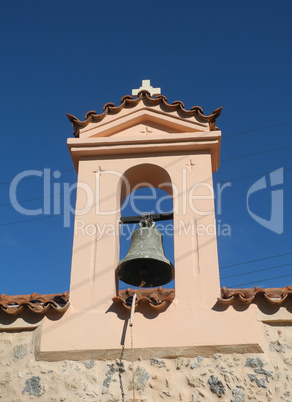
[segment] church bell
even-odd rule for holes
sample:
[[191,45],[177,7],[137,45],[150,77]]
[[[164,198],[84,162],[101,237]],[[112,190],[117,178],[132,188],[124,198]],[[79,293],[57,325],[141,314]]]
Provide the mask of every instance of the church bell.
[[116,271],[118,278],[124,282],[133,286],[152,287],[164,285],[174,279],[174,268],[172,264],[165,256],[162,240],[162,235],[154,226],[153,222],[151,227],[141,227],[134,232],[131,239],[131,243],[129,251],[126,257],[120,261]]

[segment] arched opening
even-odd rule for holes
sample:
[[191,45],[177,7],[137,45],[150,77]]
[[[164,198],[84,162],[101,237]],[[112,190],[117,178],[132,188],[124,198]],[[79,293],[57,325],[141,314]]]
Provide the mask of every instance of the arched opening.
[[[143,164],[133,167],[124,173],[122,180],[120,197],[121,217],[137,217],[144,213],[155,215],[155,227],[161,234],[165,256],[174,266],[174,260],[173,219],[171,216],[173,210],[172,187],[170,176],[164,169],[156,165],[150,164]],[[127,256],[129,249],[133,232],[139,228],[139,223],[122,223],[120,230],[120,260]],[[129,287],[137,288],[119,280],[119,290],[125,289]],[[162,286],[165,288],[174,288],[174,280]],[[159,216],[163,216],[163,220],[160,220]]]
[[137,165],[130,168],[124,173],[122,178],[120,182],[120,204],[121,210],[123,205],[126,198],[134,191],[140,188],[145,187],[149,187],[158,188],[165,191],[172,199],[173,195],[173,192],[171,179],[167,171],[161,167],[157,165],[146,163]]

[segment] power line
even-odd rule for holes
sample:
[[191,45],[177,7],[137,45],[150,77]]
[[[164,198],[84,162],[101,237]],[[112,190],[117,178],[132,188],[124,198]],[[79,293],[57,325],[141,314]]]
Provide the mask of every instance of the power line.
[[[242,180],[249,178],[257,177],[259,176],[263,176],[272,172],[268,171],[266,172],[260,173],[252,175],[239,177],[230,179],[228,180],[224,179],[219,182],[227,183],[225,182],[231,182],[235,181]],[[292,169],[292,167],[287,167],[289,168],[283,168],[283,171],[287,171]],[[215,179],[214,182],[216,183]]]
[[292,123],[292,121],[288,121],[286,122],[285,122],[277,124],[254,129],[240,132],[227,135],[223,136],[223,138],[227,138],[233,136],[235,136],[247,133],[258,131],[271,128],[277,127],[285,125],[290,124]]
[[[45,174],[42,176],[33,176],[25,177],[20,181],[26,180],[30,180],[38,178],[42,178],[43,177],[48,176],[52,173],[51,172],[47,174]],[[75,169],[73,168],[69,169],[59,170],[57,169],[53,171],[59,171],[57,172],[63,173],[71,171],[75,171]],[[12,180],[4,182],[2,182],[0,183],[0,185],[11,184]]]
[[[25,202],[33,201],[42,199],[46,198],[50,198],[62,195],[69,193],[70,192],[61,192],[63,193],[53,194],[49,195],[51,196],[46,196],[38,197],[22,200],[19,201],[14,203],[10,203],[0,204],[0,207],[2,207],[14,205]],[[263,176],[270,173],[270,171],[265,172],[259,173],[258,174],[240,177],[235,178],[227,180],[225,179],[219,182],[227,183],[225,182],[231,182],[245,179],[250,178],[261,176]],[[283,168],[284,171],[291,170],[292,168],[292,167],[287,167],[289,168]],[[216,183],[216,181],[213,182]]]
[[292,263],[288,263],[288,264],[279,265],[271,267],[261,269],[247,272],[236,274],[220,278],[222,279],[226,279],[234,277],[247,275],[250,274],[255,274],[253,273],[269,270],[286,266],[288,266],[292,265]]
[[30,222],[32,221],[45,219],[64,215],[64,211],[63,213],[52,215],[43,216],[35,218],[26,219],[26,220],[17,221],[1,224],[0,223],[0,227],[5,226],[7,226],[22,223]]
[[[0,224],[0,227],[13,225],[14,224],[24,223],[39,220],[46,219],[58,216],[63,216],[64,212],[57,215],[50,215],[34,218],[18,221],[8,223]],[[291,265],[292,263],[287,263],[289,264],[285,264],[271,267],[258,270],[251,271],[243,273],[232,275],[225,277],[220,278],[223,279],[228,279],[228,278],[240,276],[268,270],[285,266]],[[289,255],[292,254],[291,252],[287,253],[279,254],[278,255],[260,258],[260,259],[251,260],[249,261],[222,267],[220,268],[227,268],[248,263],[253,262],[269,259],[281,256]],[[292,276],[292,274],[281,276],[280,276],[272,278],[264,279],[265,281]],[[252,281],[250,282],[234,285],[230,285],[230,287],[236,287],[240,286],[254,283],[256,281]]]
[[[273,125],[261,127],[259,128],[248,130],[236,133],[230,134],[223,137],[225,138],[235,136],[243,134],[262,130],[274,127],[290,124],[292,123],[292,121],[288,121],[286,122],[285,122]],[[220,161],[223,162],[235,159],[247,157],[255,155],[262,153],[270,152],[287,148],[291,147],[290,144],[289,146],[282,148],[275,149],[273,150],[263,151],[256,154],[245,155],[224,160]],[[72,171],[76,171],[74,170],[76,169],[72,168],[71,169],[59,170],[58,171],[62,173]],[[12,180],[4,182],[1,182],[0,185],[10,184]],[[34,176],[32,177],[28,177],[21,180],[29,180],[37,178]]]
[[[228,286],[228,288],[237,288],[244,285],[253,284],[257,282],[260,282],[258,281],[252,281],[250,282],[249,282],[233,285]],[[261,282],[273,280],[292,276],[292,274],[288,274],[288,275],[279,276],[271,278],[265,279],[261,279]]]
[[[62,195],[71,193],[71,191],[68,191],[69,192],[65,192],[54,194],[50,194],[52,195],[38,197],[22,200],[16,201],[18,202],[13,202],[2,204],[0,204],[0,207],[15,205],[26,202],[38,200],[48,198],[50,198]],[[72,191],[76,191],[76,189],[75,187]]]
[[244,262],[242,262],[234,264],[224,266],[220,267],[220,269],[224,269],[229,268],[235,266],[246,264],[248,263],[260,261],[269,259],[292,254],[292,252],[287,252],[289,253],[285,253],[271,256],[267,257],[263,257],[258,259],[251,260]]
[[255,156],[261,154],[277,151],[287,149],[292,147],[292,145],[286,145],[288,146],[277,148],[276,148],[269,150],[261,151],[256,153],[245,155],[235,157],[227,159],[220,160],[222,161],[220,162],[225,162],[234,160],[248,157]]

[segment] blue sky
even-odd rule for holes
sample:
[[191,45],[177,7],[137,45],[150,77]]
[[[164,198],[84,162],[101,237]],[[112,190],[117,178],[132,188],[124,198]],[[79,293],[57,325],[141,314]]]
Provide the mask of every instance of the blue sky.
[[[10,182],[18,174],[26,170],[61,171],[60,178],[52,178],[51,191],[58,182],[62,194],[65,182],[72,184],[77,180],[66,144],[67,137],[72,137],[72,128],[65,114],[70,113],[82,119],[88,110],[100,112],[107,101],[119,104],[120,98],[140,86],[142,79],[150,79],[153,86],[161,88],[168,101],[182,100],[187,108],[199,104],[207,115],[217,107],[224,106],[217,123],[222,132],[221,163],[219,171],[213,176],[215,187],[229,181],[231,185],[223,191],[221,214],[216,201],[217,222],[231,226],[231,236],[218,235],[218,248],[221,271],[221,284],[225,286],[236,285],[270,287],[292,285],[291,266],[291,214],[292,178],[291,145],[292,118],[291,107],[292,34],[291,21],[292,5],[290,1],[203,2],[185,1],[178,3],[174,1],[113,1],[27,2],[17,1],[1,3],[0,24],[1,39],[0,46],[1,65],[0,93],[1,137],[2,141],[1,154],[0,205],[1,293],[11,294],[44,293],[55,293],[69,290],[70,270],[73,234],[73,220],[70,228],[64,228],[62,210],[60,215],[23,216],[11,206],[9,195]],[[283,233],[276,233],[257,222],[247,211],[247,194],[252,185],[262,178],[266,178],[267,187],[250,195],[250,210],[257,216],[270,221],[272,206],[272,194],[284,197]],[[43,207],[44,199],[42,177],[20,182],[17,195],[19,200],[31,200],[21,204],[30,209]],[[283,184],[278,174],[278,184],[270,188],[270,173],[283,168]],[[238,263],[259,260],[245,264]],[[60,197],[63,206],[63,193]]]

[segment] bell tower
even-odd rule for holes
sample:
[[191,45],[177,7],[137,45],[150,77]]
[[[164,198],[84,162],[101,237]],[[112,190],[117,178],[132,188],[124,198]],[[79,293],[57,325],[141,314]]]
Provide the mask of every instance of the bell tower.
[[[216,120],[220,114],[221,107],[209,115],[204,115],[202,108],[196,106],[187,111],[181,101],[168,103],[167,98],[160,94],[160,88],[153,88],[146,79],[138,90],[133,90],[133,96],[124,96],[118,106],[111,103],[106,104],[101,114],[91,111],[86,114],[84,122],[68,114],[74,129],[74,138],[68,138],[68,145],[78,176],[78,181],[70,289],[70,307],[60,321],[53,317],[44,318],[40,338],[38,354],[40,359],[118,358],[125,347],[123,358],[130,358],[130,342],[127,330],[130,311],[126,298],[135,291],[118,291],[116,269],[119,265],[119,234],[121,222],[121,207],[126,197],[135,189],[143,187],[143,183],[165,190],[173,200],[175,289],[154,288],[138,290],[135,308],[135,349],[141,358],[158,357],[193,356],[198,353],[205,354],[221,351],[260,351],[255,306],[239,312],[231,308],[223,310],[216,305],[220,292],[212,175],[219,167],[221,133],[216,126]],[[97,231],[102,234],[97,241]]]

